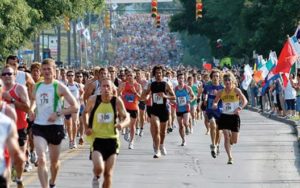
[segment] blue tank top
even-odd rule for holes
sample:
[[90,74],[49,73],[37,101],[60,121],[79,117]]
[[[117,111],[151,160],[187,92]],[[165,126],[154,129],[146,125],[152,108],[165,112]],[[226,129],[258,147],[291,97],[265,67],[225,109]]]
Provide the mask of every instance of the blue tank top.
[[176,103],[177,103],[176,107],[176,111],[179,112],[189,112],[190,108],[190,97],[187,89],[185,85],[182,89],[181,88],[180,90],[178,86],[176,88],[175,86]]

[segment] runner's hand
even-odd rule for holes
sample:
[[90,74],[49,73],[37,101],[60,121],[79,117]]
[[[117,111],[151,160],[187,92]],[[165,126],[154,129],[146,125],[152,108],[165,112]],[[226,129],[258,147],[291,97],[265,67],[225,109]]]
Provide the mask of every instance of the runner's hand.
[[54,122],[57,118],[57,113],[55,112],[51,114],[48,119],[48,122]]
[[92,134],[92,129],[90,128],[88,128],[85,132],[86,135],[89,136]]

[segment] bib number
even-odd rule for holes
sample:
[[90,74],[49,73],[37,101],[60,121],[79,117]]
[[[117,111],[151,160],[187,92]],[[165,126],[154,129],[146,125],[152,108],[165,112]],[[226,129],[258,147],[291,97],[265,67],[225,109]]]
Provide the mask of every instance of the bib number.
[[163,98],[156,93],[153,93],[153,102],[157,104],[163,104]]
[[97,122],[100,123],[111,123],[113,120],[113,114],[111,113],[98,113],[97,116]]
[[125,95],[125,100],[130,103],[134,102],[134,95]]
[[179,106],[183,106],[187,104],[187,102],[186,97],[178,97],[178,104]]

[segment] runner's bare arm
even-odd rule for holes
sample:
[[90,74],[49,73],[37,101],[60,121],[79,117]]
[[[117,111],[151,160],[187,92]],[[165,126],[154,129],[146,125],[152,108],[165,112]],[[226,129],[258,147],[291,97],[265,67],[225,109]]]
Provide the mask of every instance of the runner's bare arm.
[[87,84],[84,89],[84,101],[86,102],[92,94],[93,92],[96,88],[96,83],[94,82],[90,82],[92,83]]
[[29,96],[33,94],[33,91],[35,87],[35,83],[32,77],[29,73],[26,73],[26,85],[28,89],[29,98],[31,99],[31,96]]
[[241,91],[239,88],[235,88],[235,91],[236,93],[239,97],[242,102],[241,106],[240,104],[241,109],[242,109],[246,106],[248,102],[245,96]]
[[222,90],[219,90],[217,93],[212,105],[212,109],[217,109],[217,105],[221,97]]
[[20,95],[21,102],[17,101],[15,101],[15,107],[25,112],[29,112],[30,110],[30,103],[31,105],[29,97],[27,90],[27,88],[21,85],[18,85],[18,87],[16,89],[18,93],[19,97]]
[[126,111],[125,106],[122,100],[118,97],[116,99],[116,107],[118,114],[119,119],[120,117],[120,121],[114,126],[120,130],[121,129],[128,126],[130,122],[130,118],[128,113]]
[[91,133],[91,128],[93,127],[89,127],[89,116],[91,112],[94,107],[96,99],[97,96],[95,95],[93,96],[92,96],[88,99],[87,103],[83,112],[83,124],[85,128],[87,136],[88,135],[92,134]]
[[140,98],[140,101],[145,101],[148,95],[150,94],[151,90],[151,84],[148,84],[147,88],[144,90],[143,91]]
[[172,90],[172,86],[167,83],[166,86],[167,93],[170,95],[166,97],[168,98],[166,99],[172,100],[176,100],[175,94],[173,88]]

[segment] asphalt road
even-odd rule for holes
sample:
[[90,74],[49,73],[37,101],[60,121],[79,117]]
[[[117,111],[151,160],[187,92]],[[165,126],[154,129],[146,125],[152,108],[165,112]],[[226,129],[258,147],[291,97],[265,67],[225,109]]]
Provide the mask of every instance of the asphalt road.
[[[295,188],[300,187],[300,159],[299,146],[295,134],[295,130],[292,126],[266,118],[255,112],[244,110],[241,115],[241,127],[240,138],[237,145],[233,147],[234,165],[227,165],[227,156],[224,149],[222,139],[221,154],[215,159],[210,156],[210,137],[206,135],[204,125],[202,121],[198,121],[194,129],[194,133],[187,136],[187,145],[183,147],[179,145],[181,142],[177,128],[171,133],[167,135],[166,144],[168,155],[157,159],[153,159],[152,141],[149,131],[149,123],[145,127],[145,136],[136,138],[134,150],[129,150],[127,142],[122,138],[122,147],[116,163],[113,182],[113,187],[118,188],[179,188],[220,187],[224,188],[243,187],[270,187],[275,188],[290,187]],[[58,188],[87,188],[91,187],[92,174],[92,163],[88,159],[89,151],[87,145],[75,150],[70,150],[65,148],[61,156],[62,161],[60,170],[56,184]],[[32,188],[36,188],[40,187],[37,175],[35,168],[32,172],[25,174],[24,181],[25,187]]]

